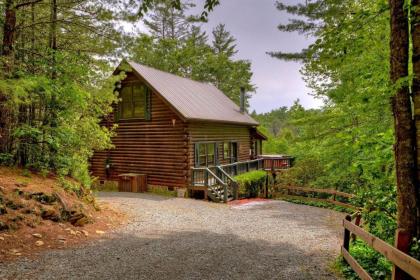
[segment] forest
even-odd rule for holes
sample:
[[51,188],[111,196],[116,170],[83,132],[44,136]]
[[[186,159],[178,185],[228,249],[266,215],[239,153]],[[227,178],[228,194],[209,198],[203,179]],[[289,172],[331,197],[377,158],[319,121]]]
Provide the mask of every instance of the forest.
[[[209,35],[200,26],[220,1],[207,0],[202,8],[193,2],[170,0],[129,1],[87,0],[3,0],[0,4],[1,71],[0,76],[0,164],[23,167],[42,172],[53,172],[62,176],[70,175],[89,187],[92,182],[88,168],[93,151],[112,148],[113,129],[108,130],[100,125],[101,118],[112,111],[112,104],[119,101],[113,87],[122,76],[111,76],[112,72],[122,59],[131,60],[191,79],[212,83],[234,101],[239,104],[239,88],[244,87],[249,96],[257,94],[257,86],[252,83],[251,61],[237,58],[236,39],[222,22]],[[288,4],[278,0],[273,8],[289,14],[291,20],[278,26],[279,32],[292,32],[315,38],[314,42],[299,53],[282,52],[280,43],[277,50],[266,50],[273,60],[298,61],[302,65],[301,74],[312,95],[323,100],[323,107],[315,109],[305,109],[297,99],[292,107],[282,107],[267,113],[251,113],[269,139],[263,146],[263,153],[292,155],[295,159],[294,167],[278,178],[280,184],[333,189],[355,194],[354,204],[361,206],[365,229],[393,245],[396,228],[407,228],[412,238],[411,255],[420,258],[419,221],[417,212],[420,191],[417,164],[415,115],[420,109],[415,102],[420,89],[420,1],[373,0],[309,0],[298,4]],[[391,263],[359,241],[352,252],[375,279],[386,279],[391,274]],[[351,280],[356,276],[341,263],[345,275]],[[136,27],[140,23],[144,24],[147,33]]]

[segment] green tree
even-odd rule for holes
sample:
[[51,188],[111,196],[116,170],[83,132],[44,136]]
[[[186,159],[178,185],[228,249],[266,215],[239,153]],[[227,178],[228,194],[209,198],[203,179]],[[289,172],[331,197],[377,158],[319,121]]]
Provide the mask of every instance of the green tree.
[[214,84],[230,98],[239,104],[240,88],[243,85],[248,93],[252,93],[255,89],[251,82],[252,75],[250,62],[243,60],[234,60],[223,54],[216,54],[211,47],[195,37],[191,36],[183,40],[167,39],[157,39],[147,35],[141,35],[132,45],[127,52],[131,55],[130,59],[143,64],[165,71],[178,75],[200,81],[209,82]]
[[225,29],[225,24],[219,24],[213,29],[212,33],[213,37],[212,46],[216,54],[224,54],[230,57],[237,53],[235,41],[237,40]]
[[160,0],[153,3],[147,17],[143,20],[146,25],[153,36],[160,39],[181,39],[185,37],[189,34],[190,27],[190,23],[191,19],[189,19],[185,12],[188,8],[195,6],[190,3],[181,3],[180,8],[177,8],[173,6],[170,0]]

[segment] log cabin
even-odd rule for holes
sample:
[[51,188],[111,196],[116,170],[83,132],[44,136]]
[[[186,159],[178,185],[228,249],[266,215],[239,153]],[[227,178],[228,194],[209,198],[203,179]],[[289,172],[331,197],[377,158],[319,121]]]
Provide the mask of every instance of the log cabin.
[[[122,80],[118,89],[120,102],[114,106],[114,113],[103,120],[105,126],[117,124],[116,133],[112,139],[113,149],[95,152],[91,160],[90,168],[93,176],[98,177],[102,182],[106,180],[118,180],[119,175],[129,173],[146,174],[149,188],[162,187],[171,189],[178,188],[188,188],[190,195],[202,191],[206,198],[208,194],[211,199],[227,201],[228,197],[234,197],[234,175],[250,170],[262,168],[263,163],[259,157],[262,152],[262,141],[267,138],[257,130],[258,122],[246,113],[244,91],[241,92],[241,106],[237,105],[212,84],[188,79],[129,61],[125,63],[126,78]],[[119,73],[121,68],[117,68],[115,73]]]

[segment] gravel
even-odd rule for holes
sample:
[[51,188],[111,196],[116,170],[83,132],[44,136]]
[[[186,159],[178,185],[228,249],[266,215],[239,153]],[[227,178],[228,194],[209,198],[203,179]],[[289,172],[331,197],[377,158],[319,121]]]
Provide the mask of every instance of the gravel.
[[0,264],[0,279],[190,279],[338,279],[328,268],[338,255],[342,231],[340,225],[344,215],[330,210],[280,201],[268,201],[236,206],[212,203],[190,199],[170,198],[148,194],[122,193],[99,193],[99,200],[108,202],[126,212],[132,217],[128,225],[108,234],[103,238],[75,248],[45,252],[34,260],[23,259],[17,262]]

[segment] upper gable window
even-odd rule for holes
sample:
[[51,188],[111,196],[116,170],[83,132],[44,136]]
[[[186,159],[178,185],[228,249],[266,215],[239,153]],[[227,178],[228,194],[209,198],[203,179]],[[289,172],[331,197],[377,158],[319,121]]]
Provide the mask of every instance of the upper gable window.
[[143,119],[150,119],[150,100],[149,91],[147,87],[143,84],[139,83],[135,83],[131,84],[127,84],[122,87],[120,94],[121,101],[119,105],[119,119],[130,119],[134,118]]

